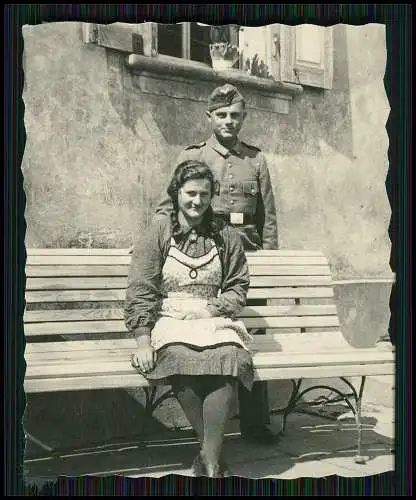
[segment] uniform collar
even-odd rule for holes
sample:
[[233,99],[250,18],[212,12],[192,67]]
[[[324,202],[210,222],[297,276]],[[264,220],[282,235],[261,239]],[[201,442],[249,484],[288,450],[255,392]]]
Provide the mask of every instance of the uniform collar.
[[216,135],[212,135],[208,140],[207,142],[209,146],[223,156],[226,157],[233,153],[240,155],[242,151],[242,143],[237,138],[237,141],[231,150],[228,149],[219,142],[215,136]]

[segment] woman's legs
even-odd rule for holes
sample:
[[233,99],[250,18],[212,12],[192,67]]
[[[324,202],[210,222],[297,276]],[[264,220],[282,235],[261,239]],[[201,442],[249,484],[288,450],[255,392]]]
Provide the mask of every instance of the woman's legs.
[[206,377],[205,385],[206,389],[206,394],[203,404],[203,419],[204,431],[201,452],[205,460],[208,475],[213,475],[218,468],[223,444],[225,428],[230,412],[233,399],[233,394],[236,384],[232,378],[224,377]]
[[172,382],[172,388],[189,422],[196,433],[201,446],[201,452],[208,475],[213,475],[218,468],[224,437],[225,426],[229,417],[236,383],[232,377],[212,376],[183,376],[175,378]]
[[178,375],[172,382],[172,389],[184,413],[195,432],[200,443],[202,445],[204,437],[203,406],[204,394],[200,383],[193,377],[184,376],[180,377]]

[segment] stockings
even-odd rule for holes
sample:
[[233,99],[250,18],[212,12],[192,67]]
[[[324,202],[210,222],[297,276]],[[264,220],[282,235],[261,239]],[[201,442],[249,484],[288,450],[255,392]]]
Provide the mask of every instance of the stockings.
[[209,475],[219,465],[224,437],[225,427],[229,417],[233,399],[233,394],[236,388],[236,383],[233,378],[222,376],[178,376],[173,379],[172,388],[189,422],[196,433],[201,446],[201,453]]

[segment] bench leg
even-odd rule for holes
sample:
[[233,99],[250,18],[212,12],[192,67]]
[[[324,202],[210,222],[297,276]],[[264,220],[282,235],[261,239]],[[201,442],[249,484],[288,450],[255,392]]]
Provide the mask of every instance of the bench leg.
[[344,377],[339,377],[352,391],[353,396],[355,400],[355,408],[356,409],[352,410],[355,420],[357,429],[357,454],[354,460],[358,464],[365,464],[369,458],[362,455],[362,399],[366,378],[364,375],[361,379],[360,387],[358,393],[352,384]]
[[[355,419],[357,431],[357,453],[354,459],[357,464],[365,464],[367,461],[367,457],[362,456],[362,435],[361,420],[362,398],[364,387],[366,377],[362,377],[359,392],[357,392],[354,387],[348,380],[343,377],[339,377],[351,390],[353,394],[345,394],[335,388],[325,385],[319,385],[308,388],[300,392],[299,391],[301,381],[295,385],[291,398],[287,407],[284,411],[284,423],[289,413],[293,410],[304,395],[312,391],[320,389],[321,390],[329,390],[339,395],[342,400],[344,400],[353,414]],[[348,400],[352,396],[355,401],[355,406]]]
[[286,431],[287,419],[289,415],[293,410],[297,404],[300,387],[302,383],[302,379],[297,380],[291,379],[292,387],[292,393],[286,408],[282,410],[278,410],[277,413],[283,413],[282,432],[281,430],[282,436]]
[[[282,434],[284,434],[286,429],[287,417],[295,408],[302,397],[309,392],[320,389],[323,390],[328,390],[338,395],[347,405],[353,414],[355,420],[357,432],[357,453],[354,460],[357,464],[365,464],[369,458],[362,455],[362,399],[366,378],[365,376],[362,376],[360,386],[358,392],[348,379],[344,377],[339,377],[351,390],[351,394],[346,394],[335,388],[325,385],[319,385],[308,388],[300,392],[300,387],[302,382],[302,378],[297,381],[291,380],[293,386],[292,393],[286,408],[274,411],[274,413],[283,415],[283,423]],[[354,405],[350,402],[350,398],[354,399]]]

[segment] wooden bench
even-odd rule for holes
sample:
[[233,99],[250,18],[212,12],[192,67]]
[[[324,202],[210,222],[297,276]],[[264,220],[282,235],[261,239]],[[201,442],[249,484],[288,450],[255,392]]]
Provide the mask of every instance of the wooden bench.
[[[130,356],[135,347],[135,340],[129,337],[123,321],[123,304],[130,258],[128,250],[106,249],[28,249],[26,267],[26,307],[24,318],[26,342],[25,358],[27,365],[24,384],[25,393],[143,387],[146,395],[146,409],[148,417],[165,398],[172,397],[170,390],[157,397],[157,387],[149,387],[148,382],[131,367]],[[256,379],[268,381],[277,380],[292,380],[293,392],[286,407],[281,410],[285,420],[306,393],[312,390],[330,389],[346,402],[355,416],[357,429],[357,462],[364,462],[361,452],[361,404],[366,375],[392,375],[395,371],[394,353],[373,348],[352,348],[342,335],[334,297],[331,273],[326,259],[322,253],[311,251],[263,251],[247,254],[251,284],[247,298],[267,298],[269,305],[246,307],[241,316],[248,328],[268,328],[268,334],[256,336],[254,359]],[[301,390],[302,380],[315,379],[340,378],[346,387],[345,391],[322,384]],[[360,377],[361,383],[356,389],[349,377]]]

